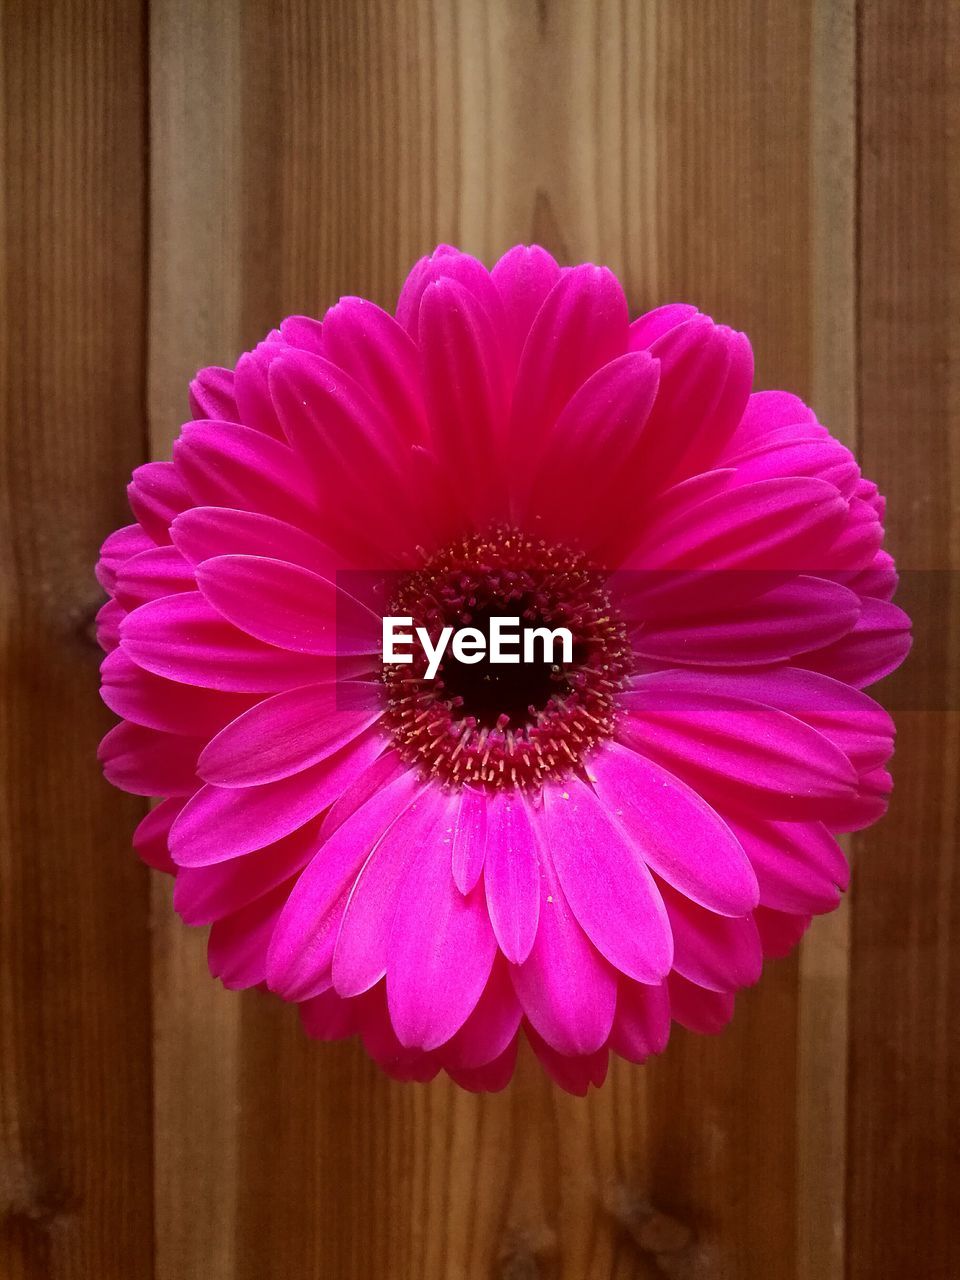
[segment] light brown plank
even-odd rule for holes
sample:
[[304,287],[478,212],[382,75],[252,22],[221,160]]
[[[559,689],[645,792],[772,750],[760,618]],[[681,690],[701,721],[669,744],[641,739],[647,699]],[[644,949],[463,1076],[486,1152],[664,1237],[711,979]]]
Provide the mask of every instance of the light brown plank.
[[141,8],[113,0],[35,4],[11,1],[0,16],[0,239],[2,262],[0,581],[4,690],[0,710],[3,757],[0,808],[0,1068],[0,1271],[7,1280],[94,1277],[115,1280],[152,1276],[150,1009],[147,876],[128,846],[143,803],[112,791],[98,774],[95,745],[112,720],[96,697],[98,655],[89,628],[102,596],[91,574],[99,543],[112,528],[128,520],[122,487],[145,450],[143,394],[144,292],[144,16]]
[[957,214],[960,123],[960,10],[948,0],[921,0],[911,5],[863,5],[861,18],[860,241],[859,299],[861,437],[865,468],[887,494],[889,542],[905,571],[904,594],[925,604],[907,674],[890,687],[899,724],[894,797],[889,816],[877,830],[859,838],[852,929],[850,1030],[848,1275],[854,1280],[905,1276],[934,1280],[960,1273],[960,1110],[960,1070],[955,1014],[960,1003],[957,782],[960,751],[958,666],[960,535],[960,403],[958,389],[960,227]]

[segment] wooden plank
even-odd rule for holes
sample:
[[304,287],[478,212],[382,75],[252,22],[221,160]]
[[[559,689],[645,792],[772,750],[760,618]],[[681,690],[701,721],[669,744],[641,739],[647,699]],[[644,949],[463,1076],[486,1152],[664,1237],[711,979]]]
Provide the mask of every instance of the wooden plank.
[[128,520],[123,484],[144,455],[144,15],[141,7],[113,0],[33,4],[10,0],[0,17],[2,326],[0,344],[3,450],[0,550],[4,685],[0,722],[4,744],[0,836],[0,1034],[2,1145],[0,1156],[0,1271],[7,1279],[152,1276],[150,1008],[147,875],[130,850],[130,835],[144,804],[111,790],[100,777],[93,751],[111,720],[96,696],[98,656],[90,626],[102,596],[91,574],[99,543],[111,529]]
[[850,1004],[848,1275],[854,1280],[902,1276],[931,1280],[960,1274],[957,1222],[960,1214],[960,1067],[955,1017],[960,995],[957,780],[960,746],[958,666],[960,535],[960,406],[958,380],[960,230],[957,214],[958,139],[960,135],[960,11],[947,0],[919,0],[914,5],[862,5],[859,278],[861,436],[865,468],[889,496],[888,539],[905,572],[907,592],[926,603],[907,680],[899,681],[896,789],[889,816],[878,829],[858,839],[858,873],[854,899]]

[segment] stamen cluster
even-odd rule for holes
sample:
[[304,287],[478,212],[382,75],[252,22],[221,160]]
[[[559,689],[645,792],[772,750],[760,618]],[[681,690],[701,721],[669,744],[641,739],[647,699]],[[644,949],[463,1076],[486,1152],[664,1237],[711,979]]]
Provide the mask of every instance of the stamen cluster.
[[535,790],[546,777],[560,777],[579,766],[587,750],[613,732],[616,696],[633,667],[626,629],[612,608],[602,574],[575,550],[528,537],[508,526],[496,526],[482,534],[472,535],[438,552],[403,580],[390,607],[390,614],[412,617],[435,641],[444,626],[480,628],[493,615],[520,617],[521,626],[568,627],[573,637],[573,662],[480,669],[461,665],[447,655],[434,679],[426,679],[426,659],[415,652],[413,665],[384,665],[383,678],[388,690],[388,718],[402,756],[446,784]]

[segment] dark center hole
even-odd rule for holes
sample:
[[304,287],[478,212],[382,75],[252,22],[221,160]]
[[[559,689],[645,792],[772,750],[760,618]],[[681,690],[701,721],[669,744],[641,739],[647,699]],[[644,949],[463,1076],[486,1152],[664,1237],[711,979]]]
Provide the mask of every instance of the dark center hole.
[[[522,632],[529,627],[547,627],[552,630],[561,624],[538,617],[531,622],[523,617],[524,605],[519,601],[508,606],[488,607],[475,612],[469,625],[482,632],[487,640],[487,652],[481,661],[471,665],[459,662],[449,649],[439,669],[446,696],[460,696],[463,700],[462,714],[475,717],[481,726],[492,728],[503,713],[509,717],[511,727],[516,728],[530,720],[529,707],[543,709],[553,694],[568,692],[569,687],[563,675],[564,666],[542,661],[543,645],[539,639],[535,645],[536,660],[528,663],[523,660]],[[519,655],[520,661],[514,664],[492,663],[489,658],[490,620],[492,616],[520,617],[519,631],[521,638],[519,645],[511,645],[508,651]],[[573,653],[574,665],[578,662],[578,644],[574,635]],[[554,657],[559,660],[563,654],[559,641],[554,647]]]

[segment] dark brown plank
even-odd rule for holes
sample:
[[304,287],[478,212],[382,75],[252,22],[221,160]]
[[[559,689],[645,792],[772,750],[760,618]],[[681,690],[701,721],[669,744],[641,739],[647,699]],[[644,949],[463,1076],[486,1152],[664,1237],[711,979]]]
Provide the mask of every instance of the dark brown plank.
[[91,573],[100,539],[126,516],[122,485],[144,453],[144,12],[123,0],[14,3],[3,6],[0,242],[3,276],[0,387],[3,437],[0,578],[4,678],[0,874],[2,1149],[0,1156],[0,1274],[41,1280],[152,1276],[150,1001],[147,878],[128,845],[143,803],[111,791],[99,776],[94,748],[111,721],[96,696],[98,656],[89,629],[101,595]]
[[948,0],[921,0],[909,5],[863,4],[861,41],[860,236],[861,424],[865,467],[889,496],[889,541],[906,572],[909,595],[929,602],[919,626],[910,679],[899,680],[900,702],[895,796],[886,822],[858,840],[850,1001],[851,1063],[848,1150],[848,1273],[852,1280],[905,1276],[936,1280],[960,1274],[960,1055],[955,1021],[960,999],[957,782],[960,753],[958,666],[960,523],[957,279],[960,255],[957,198],[960,125],[960,10]]

